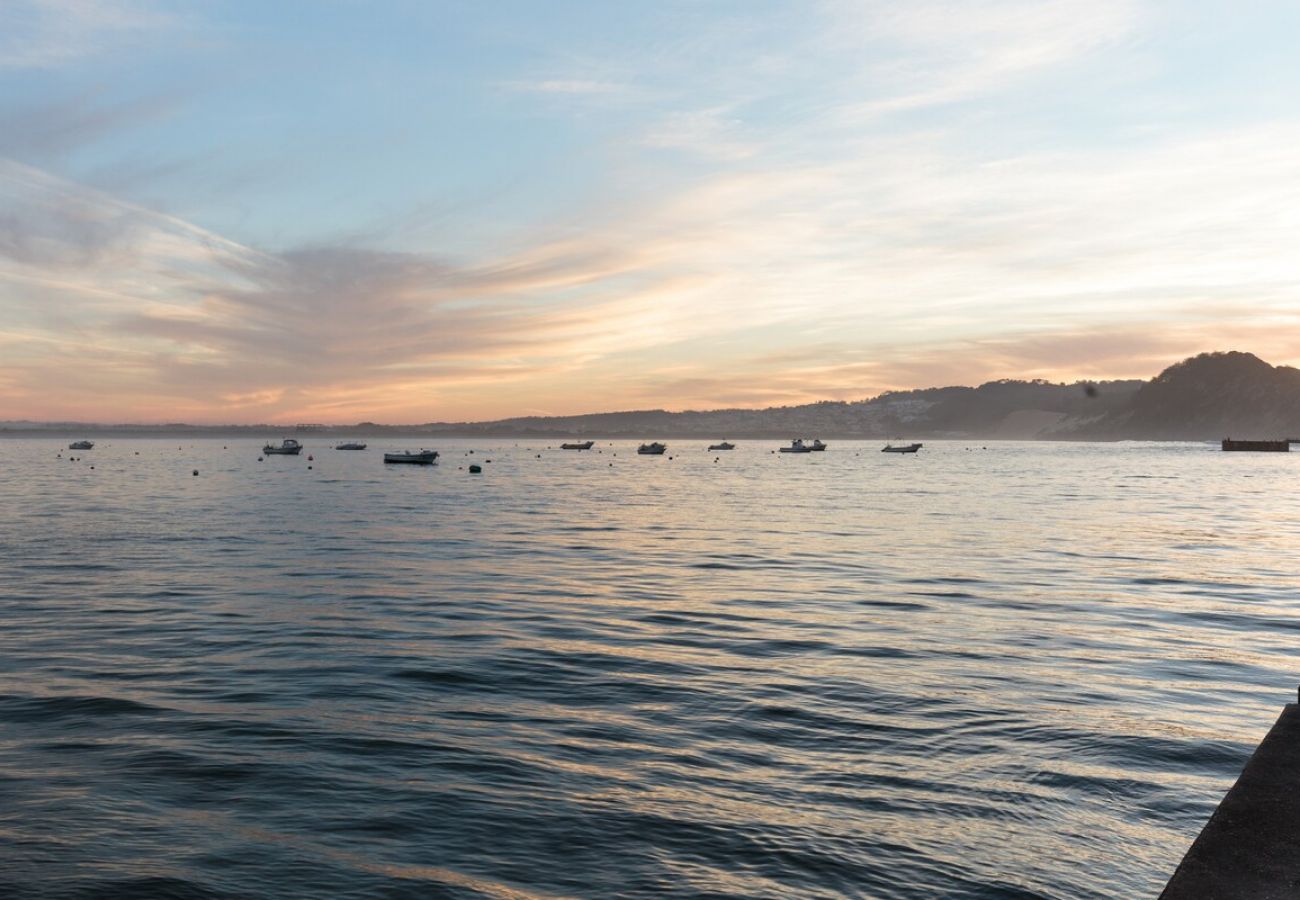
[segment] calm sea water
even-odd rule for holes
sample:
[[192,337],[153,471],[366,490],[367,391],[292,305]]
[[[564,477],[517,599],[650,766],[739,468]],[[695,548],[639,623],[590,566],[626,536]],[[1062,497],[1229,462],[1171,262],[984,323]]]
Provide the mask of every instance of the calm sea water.
[[579,454],[524,441],[444,441],[438,468],[383,466],[384,438],[353,454],[308,439],[308,458],[257,458],[259,441],[106,439],[80,455],[57,440],[0,440],[0,880],[6,897],[481,897],[576,896],[1111,898],[1154,896],[1300,679],[1300,454],[1222,454],[1205,445],[929,443],[917,458],[881,455],[878,443],[834,442],[825,454],[776,456],[773,440],[708,454],[702,442],[670,441],[671,459],[638,457],[626,441]]

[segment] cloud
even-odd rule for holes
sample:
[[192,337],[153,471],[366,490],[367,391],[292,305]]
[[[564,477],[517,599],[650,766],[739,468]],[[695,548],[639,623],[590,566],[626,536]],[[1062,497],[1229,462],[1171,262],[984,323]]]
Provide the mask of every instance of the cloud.
[[104,100],[97,92],[84,92],[69,99],[26,106],[0,105],[0,156],[41,162],[47,166],[52,159],[129,128],[165,117],[177,107],[177,98],[173,95],[155,95],[114,102]]
[[0,164],[0,290],[4,297],[3,331],[32,338],[29,351],[6,355],[4,377],[36,418],[49,397],[117,397],[123,409],[183,411],[188,418],[424,418],[505,415],[525,406],[582,407],[747,405],[865,396],[878,390],[1000,377],[1149,375],[1180,356],[1219,346],[1223,323],[1240,317],[1236,346],[1256,346],[1280,363],[1299,357],[1274,335],[1294,307],[1300,267],[1288,249],[1300,200],[1300,163],[1284,152],[1300,135],[1274,126],[1098,153],[1057,153],[971,165],[930,137],[879,139],[863,158],[718,173],[634,208],[596,213],[573,238],[528,240],[511,252],[459,259],[328,242],[269,254],[18,163]]
[[301,411],[349,411],[361,417],[392,405],[428,406],[447,386],[497,384],[570,369],[600,346],[635,346],[668,322],[649,296],[677,280],[644,272],[646,259],[635,249],[588,241],[541,242],[508,257],[457,263],[428,255],[325,244],[272,254],[242,246],[181,221],[13,162],[0,165],[0,279],[6,332],[27,338],[25,351],[5,357],[5,375],[16,387],[16,402],[38,403],[59,396],[118,397],[123,405],[185,412],[193,418],[271,416]]
[[628,90],[626,85],[611,81],[574,78],[576,79],[546,79],[535,81],[504,81],[503,86],[510,90],[527,93],[570,95],[598,95],[603,96],[625,94]]
[[833,2],[823,6],[834,25],[821,39],[828,50],[858,52],[865,61],[854,83],[871,96],[862,102],[846,104],[838,115],[852,118],[953,103],[1005,88],[1033,73],[1073,63],[1119,44],[1134,34],[1143,19],[1142,6],[1134,0],[993,0],[976,4],[946,0],[920,0],[905,4],[882,2]]
[[[548,215],[458,205],[439,226],[448,240],[422,239],[406,226],[351,239],[286,214],[285,249],[264,250],[48,172],[81,147],[170,111],[168,98],[126,101],[88,92],[64,103],[11,108],[0,117],[0,155],[0,189],[0,384],[31,417],[73,417],[75,406],[209,420],[491,417],[529,408],[750,405],[865,396],[879,390],[1012,376],[1072,377],[1148,376],[1179,357],[1232,342],[1279,362],[1300,359],[1292,343],[1300,262],[1292,248],[1300,217],[1300,127],[1292,121],[1238,120],[1168,131],[1152,125],[1086,136],[1046,134],[1017,121],[1017,97],[1053,73],[1071,81],[1115,52],[1127,53],[1151,9],[1124,0],[964,3],[829,3],[741,28],[717,21],[613,52],[530,80],[487,79],[487,92],[516,91],[581,124],[599,120],[600,147],[579,126],[564,133],[565,167],[578,157],[592,172],[562,169],[553,186],[549,161],[527,157]],[[151,172],[145,148],[119,165],[91,159],[82,172]],[[426,173],[394,169],[382,177],[419,201]],[[108,45],[156,26],[96,25]],[[349,198],[379,176],[349,170]]]
[[4,13],[5,29],[0,34],[0,68],[51,68],[69,63],[86,56],[102,54],[175,25],[174,17],[144,3],[134,3],[127,0],[7,0]]

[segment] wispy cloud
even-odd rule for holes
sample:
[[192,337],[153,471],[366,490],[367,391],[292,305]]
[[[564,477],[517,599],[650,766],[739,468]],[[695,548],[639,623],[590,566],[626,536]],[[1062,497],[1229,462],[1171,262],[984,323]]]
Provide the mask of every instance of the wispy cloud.
[[913,3],[835,3],[828,5],[838,26],[827,40],[832,47],[851,41],[876,51],[862,68],[860,85],[873,96],[861,103],[849,105],[844,112],[849,115],[879,113],[937,105],[972,98],[1009,85],[1036,72],[1076,62],[1132,36],[1143,17],[1142,6],[1134,0],[1043,0],[993,0],[976,4],[939,0],[923,0]]
[[[1001,0],[973,5],[950,0],[872,1],[780,7],[729,15],[691,4],[614,14],[576,47],[567,33],[523,65],[477,68],[480,93],[444,104],[400,93],[412,72],[443,86],[420,67],[322,83],[288,97],[316,106],[311,117],[289,102],[233,123],[230,136],[252,145],[282,115],[295,131],[275,176],[204,206],[190,177],[172,216],[109,192],[199,149],[168,129],[174,101],[111,90],[47,94],[0,108],[0,380],[10,404],[32,417],[86,417],[110,407],[137,418],[419,420],[642,405],[671,407],[851,399],[891,388],[1025,375],[1055,378],[1148,375],[1179,356],[1231,342],[1281,361],[1300,359],[1292,334],[1300,265],[1292,245],[1300,220],[1300,125],[1293,115],[1235,116],[1174,126],[1138,116],[1094,133],[1072,111],[1109,115],[1115,94],[1093,84],[1154,51],[1148,38],[1167,9],[1137,0]],[[0,65],[33,69],[70,63],[178,26],[153,6],[22,1],[11,37],[0,37]],[[338,151],[337,134],[372,134],[383,137]],[[246,226],[243,210],[271,210],[262,229]],[[510,40],[531,40],[538,30],[523,22]],[[138,125],[167,138],[144,146]],[[176,122],[192,125],[191,97]]]
[[174,25],[174,17],[146,3],[127,0],[7,0],[4,12],[5,27],[0,33],[0,68],[49,68],[108,51]]
[[605,96],[625,94],[629,92],[629,86],[612,81],[575,78],[571,79],[545,79],[534,81],[507,81],[502,86],[510,90],[528,93],[570,95],[589,95]]
[[0,104],[0,157],[43,161],[47,165],[53,160],[96,141],[133,127],[163,118],[177,108],[178,100],[174,95],[154,95],[126,100],[106,101],[94,92],[83,92],[71,98],[53,102],[25,105]]

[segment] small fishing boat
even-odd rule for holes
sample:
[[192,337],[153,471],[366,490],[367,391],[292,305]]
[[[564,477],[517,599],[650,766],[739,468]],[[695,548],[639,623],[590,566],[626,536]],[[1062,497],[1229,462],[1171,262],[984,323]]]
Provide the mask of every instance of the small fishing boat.
[[792,440],[790,447],[780,447],[780,452],[785,453],[807,453],[812,452],[813,447],[807,444],[801,439]]
[[301,453],[302,449],[302,445],[295,439],[285,439],[278,445],[268,444],[264,446],[263,453],[267,455],[297,455]]
[[907,445],[900,445],[896,446],[892,444],[887,444],[882,450],[882,452],[891,453],[915,453],[921,449],[923,445],[922,443],[914,443]]
[[347,442],[338,445],[334,448],[337,450],[361,451],[367,449],[367,444],[360,442]]
[[95,442],[87,440],[81,440],[69,444],[69,449],[74,450],[88,450],[93,448]]
[[561,444],[561,449],[568,450],[590,450],[594,445],[594,440],[590,440],[583,442],[573,442]]
[[815,452],[822,451],[826,451],[827,445],[819,439],[814,439],[809,446],[810,450]]
[[638,448],[638,454],[643,455],[663,455],[667,449],[667,445],[659,442],[653,442],[648,444],[641,444]]
[[726,441],[708,446],[708,450],[713,451],[731,450],[735,449],[735,445],[727,441]]
[[417,451],[384,452],[384,463],[403,463],[423,465],[434,465],[439,455],[438,451],[421,449]]

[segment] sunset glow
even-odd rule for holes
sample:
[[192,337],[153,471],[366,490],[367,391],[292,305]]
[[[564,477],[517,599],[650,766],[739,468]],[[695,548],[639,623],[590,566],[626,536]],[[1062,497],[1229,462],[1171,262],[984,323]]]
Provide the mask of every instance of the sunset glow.
[[15,0],[0,16],[0,419],[223,423],[282,421],[417,423],[637,408],[750,407],[870,396],[883,390],[1007,378],[1147,378],[1181,357],[1212,349],[1246,349],[1273,363],[1300,363],[1300,121],[1295,4],[1199,5],[1127,0],[886,3],[432,4],[97,2],[93,0]]

